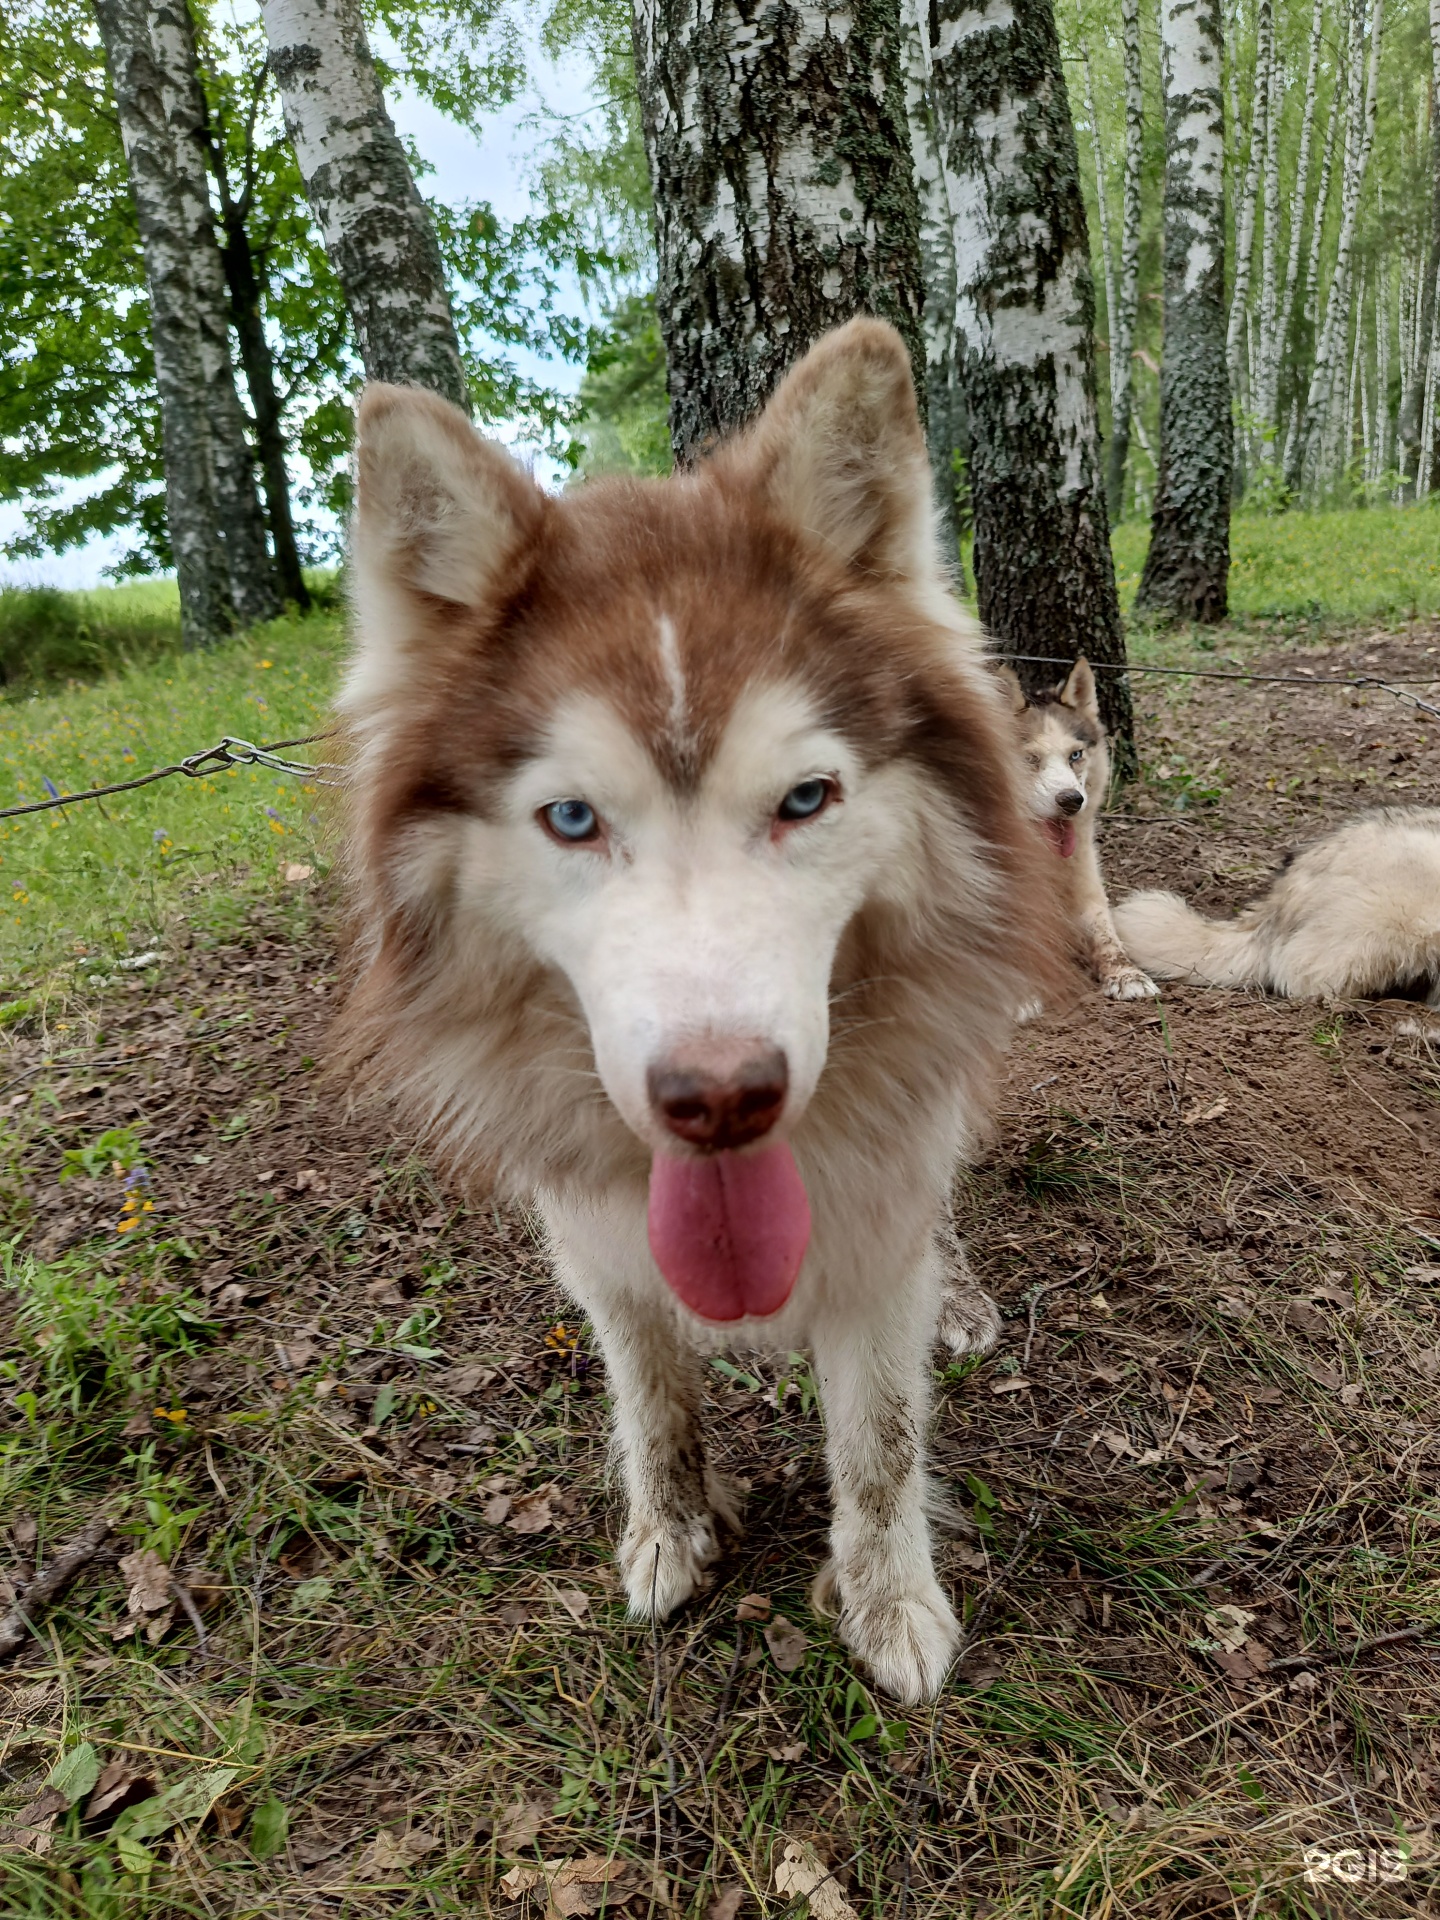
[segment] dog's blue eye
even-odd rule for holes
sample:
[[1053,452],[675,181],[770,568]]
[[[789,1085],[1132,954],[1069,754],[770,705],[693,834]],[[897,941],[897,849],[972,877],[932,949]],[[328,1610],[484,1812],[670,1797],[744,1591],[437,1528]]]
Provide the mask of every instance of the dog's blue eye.
[[1084,758],[1084,749],[1076,749],[1069,757],[1069,764],[1076,765]]
[[802,821],[815,816],[822,810],[831,796],[832,782],[818,777],[798,783],[785,797],[778,808],[778,817],[785,821]]
[[567,799],[552,803],[544,809],[543,817],[546,825],[557,838],[567,843],[580,843],[595,839],[599,832],[599,821],[595,810],[583,800]]

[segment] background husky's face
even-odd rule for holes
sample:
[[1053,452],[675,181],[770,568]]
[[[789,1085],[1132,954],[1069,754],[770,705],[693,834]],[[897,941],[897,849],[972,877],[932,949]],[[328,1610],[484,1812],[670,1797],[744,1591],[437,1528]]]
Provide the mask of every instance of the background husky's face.
[[811,353],[752,431],[693,475],[662,483],[596,482],[553,500],[444,405],[419,392],[372,388],[362,411],[355,561],[360,642],[343,704],[357,745],[352,866],[359,892],[373,1050],[393,1045],[382,1026],[426,1021],[423,1070],[431,1111],[473,1109],[498,1057],[525,1058],[531,1078],[509,1116],[491,1111],[466,1125],[558,1130],[557,1100],[593,1114],[594,1078],[639,1142],[674,1153],[732,1149],[797,1125],[828,1061],[832,994],[853,993],[868,948],[854,933],[862,910],[920,928],[968,909],[977,948],[1003,936],[999,873],[1016,839],[1016,797],[1001,744],[999,703],[937,570],[930,530],[930,477],[903,352],[889,329],[858,322]]
[[1102,805],[1109,782],[1109,753],[1099,713],[1093,671],[1083,657],[1054,692],[1029,698],[1008,668],[1000,676],[1009,692],[1020,735],[1030,811],[1039,822],[1061,828]]

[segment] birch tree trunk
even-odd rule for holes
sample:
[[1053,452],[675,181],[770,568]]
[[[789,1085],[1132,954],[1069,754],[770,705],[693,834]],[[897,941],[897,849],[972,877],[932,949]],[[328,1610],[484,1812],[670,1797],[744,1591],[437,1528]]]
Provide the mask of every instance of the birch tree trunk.
[[923,291],[923,325],[926,365],[927,436],[946,555],[959,567],[956,457],[968,453],[968,436],[955,352],[955,264],[950,217],[931,104],[929,31],[926,0],[902,0],[902,23],[907,117],[918,206],[919,244]]
[[[1420,278],[1419,332],[1421,376],[1410,382],[1408,405],[1402,408],[1397,445],[1397,462],[1402,472],[1418,473],[1428,377],[1424,371],[1435,353],[1438,334],[1436,286],[1440,281],[1440,0],[1430,0],[1429,13],[1432,60],[1432,88],[1430,111],[1432,189],[1430,248],[1428,272],[1422,262]],[[1425,458],[1427,483],[1434,468],[1436,450],[1432,434]]]
[[1306,357],[1313,359],[1318,311],[1320,259],[1336,149],[1340,139],[1347,139],[1353,104],[1347,87],[1343,108],[1340,100],[1342,75],[1350,72],[1349,58],[1337,71],[1311,225],[1310,246],[1306,262],[1303,299],[1301,307],[1304,352],[1297,355],[1297,386],[1293,402],[1284,460],[1286,484],[1293,490],[1299,488],[1304,454],[1305,426],[1304,400],[1309,383],[1301,371]]
[[[954,232],[959,347],[970,432],[976,587],[980,615],[1000,649],[1122,668],[1126,660],[1109,541],[1096,415],[1092,279],[1077,153],[1051,0],[955,0],[936,0],[931,9],[933,98]],[[1129,677],[1119,670],[1098,674],[1102,714],[1123,768],[1134,764]],[[1031,688],[1055,684],[1058,668],[1018,665],[1021,679]]]
[[927,386],[918,211],[906,114],[899,0],[830,0],[802,9],[774,3],[757,9],[744,0],[634,0],[633,22],[639,101],[654,195],[659,316],[666,343],[672,443],[678,460],[687,464],[715,438],[749,419],[765,402],[784,373],[820,335],[862,311],[895,323],[910,348],[922,408]]
[[345,295],[367,375],[372,379],[425,387],[468,411],[467,387],[436,235],[387,110],[368,44],[358,0],[262,0],[261,9],[287,129],[321,238]]
[[1325,0],[1314,0],[1309,40],[1305,88],[1294,187],[1291,199],[1288,251],[1282,292],[1265,368],[1264,388],[1258,411],[1267,429],[1278,428],[1280,377],[1289,336],[1299,278],[1299,268],[1306,210],[1320,63]]
[[1227,607],[1233,433],[1226,359],[1224,180],[1221,19],[1217,0],[1161,0],[1160,14],[1166,131],[1164,242],[1164,341],[1161,380],[1161,453],[1150,545],[1137,597],[1138,609],[1206,623],[1223,620]]
[[1111,336],[1112,374],[1112,420],[1107,469],[1107,504],[1112,523],[1122,517],[1125,473],[1128,460],[1133,398],[1133,349],[1138,308],[1142,199],[1144,99],[1140,33],[1139,0],[1121,0],[1123,54],[1125,78],[1125,149],[1122,201],[1121,257],[1118,296]]
[[[1378,83],[1384,0],[1373,0],[1370,16],[1370,44],[1363,110],[1352,117],[1342,189],[1341,225],[1325,318],[1317,345],[1306,406],[1307,442],[1302,470],[1313,474],[1324,447],[1337,361],[1347,345],[1352,297],[1351,261],[1361,194],[1374,134],[1378,105]],[[1363,57],[1363,32],[1357,15],[1353,74]],[[1358,89],[1352,82],[1352,98],[1358,106]]]
[[1256,54],[1249,151],[1244,182],[1236,223],[1235,266],[1227,329],[1226,354],[1232,392],[1237,403],[1244,404],[1246,398],[1245,363],[1243,345],[1252,267],[1256,208],[1266,141],[1274,26],[1273,0],[1259,0],[1256,19]]
[[150,328],[161,414],[168,532],[176,567],[184,643],[191,648],[212,645],[233,626],[227,564],[214,487],[208,397],[190,263],[190,249],[181,205],[174,146],[143,0],[93,0],[115,101],[142,245],[150,307]]
[[1277,275],[1280,217],[1280,137],[1284,92],[1283,63],[1272,50],[1262,191],[1263,232],[1261,254],[1257,366],[1252,388],[1253,408],[1261,423],[1260,459],[1271,457],[1263,434],[1272,417],[1265,411],[1272,384],[1271,366],[1277,363],[1280,350],[1276,335],[1278,315]]
[[230,595],[239,623],[246,626],[276,616],[282,604],[267,546],[265,524],[255,480],[255,462],[235,381],[229,328],[230,302],[210,199],[208,110],[200,79],[194,26],[186,0],[148,0],[152,44],[164,89],[164,102],[175,150],[180,208],[188,248],[200,352],[206,386],[215,492],[225,550]]

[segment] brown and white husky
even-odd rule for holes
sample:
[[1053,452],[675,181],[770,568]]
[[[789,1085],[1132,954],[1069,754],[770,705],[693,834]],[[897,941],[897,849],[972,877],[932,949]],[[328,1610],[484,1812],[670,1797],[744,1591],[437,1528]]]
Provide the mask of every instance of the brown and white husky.
[[[756,424],[691,473],[656,482],[608,478],[552,498],[445,403],[416,390],[371,386],[360,409],[354,567],[357,643],[341,703],[353,750],[349,851],[356,973],[339,1036],[351,1064],[392,1099],[471,1188],[526,1196],[543,1218],[556,1275],[589,1317],[603,1352],[628,1506],[619,1559],[634,1614],[664,1616],[706,1583],[734,1508],[707,1460],[700,1424],[704,1354],[728,1346],[811,1350],[823,1398],[834,1522],[824,1583],[846,1641],[883,1687],[906,1702],[935,1694],[957,1643],[956,1617],[933,1571],[924,1470],[932,1349],[952,1252],[946,1202],[961,1153],[985,1132],[993,1079],[1017,1009],[1058,967],[1043,840],[1029,823],[1001,691],[936,559],[929,468],[902,341],[886,325],[864,319],[825,338],[790,375]],[[979,1346],[994,1333],[990,1302],[951,1288],[950,1336]]]
[[1083,656],[1055,689],[1028,696],[1011,668],[998,670],[1010,697],[1028,779],[1030,809],[1051,851],[1050,879],[1071,930],[1072,942],[1107,997],[1126,1000],[1157,996],[1158,988],[1126,955],[1113,922],[1101,870],[1096,836],[1098,816],[1110,784],[1111,764],[1106,734],[1099,711],[1093,670]]

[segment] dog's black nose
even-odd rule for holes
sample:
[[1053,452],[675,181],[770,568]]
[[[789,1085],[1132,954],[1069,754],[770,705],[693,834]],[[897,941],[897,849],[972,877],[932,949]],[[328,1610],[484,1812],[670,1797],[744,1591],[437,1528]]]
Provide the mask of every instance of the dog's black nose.
[[1085,805],[1085,795],[1078,789],[1071,789],[1060,792],[1055,798],[1055,805],[1063,815],[1072,816],[1078,813]]
[[650,1102],[665,1127],[674,1135],[707,1152],[738,1148],[765,1136],[778,1121],[788,1092],[788,1066],[784,1053],[777,1049],[750,1057],[722,1075],[693,1064],[651,1068],[647,1080]]

